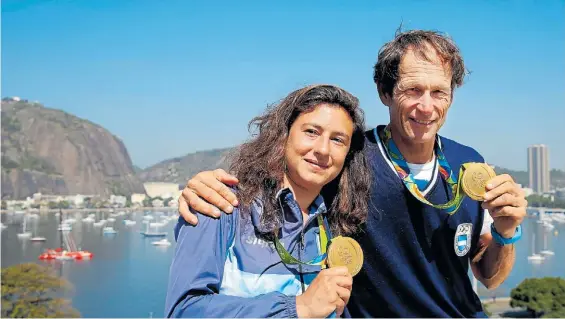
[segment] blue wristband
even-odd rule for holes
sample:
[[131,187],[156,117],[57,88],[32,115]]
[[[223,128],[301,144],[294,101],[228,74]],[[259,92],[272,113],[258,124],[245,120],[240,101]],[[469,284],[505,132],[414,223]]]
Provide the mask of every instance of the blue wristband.
[[513,244],[514,243],[520,239],[522,235],[522,230],[521,225],[518,225],[516,229],[515,235],[511,238],[505,238],[497,232],[495,228],[493,224],[495,223],[491,224],[491,233],[493,237],[493,238],[498,244],[503,245]]

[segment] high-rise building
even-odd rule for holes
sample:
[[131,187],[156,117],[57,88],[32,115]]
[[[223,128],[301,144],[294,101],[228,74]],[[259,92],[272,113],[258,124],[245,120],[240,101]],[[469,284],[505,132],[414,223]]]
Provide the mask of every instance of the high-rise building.
[[549,152],[547,146],[542,144],[529,146],[528,149],[528,162],[529,184],[530,188],[536,193],[542,193],[550,191],[549,157]]

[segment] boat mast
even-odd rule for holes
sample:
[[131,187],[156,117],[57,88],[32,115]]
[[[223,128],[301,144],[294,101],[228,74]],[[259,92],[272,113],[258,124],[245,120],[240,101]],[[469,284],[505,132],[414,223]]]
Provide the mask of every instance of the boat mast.
[[[63,249],[63,230],[61,230],[60,232],[59,230],[60,238],[60,247],[62,251]],[[62,210],[59,206],[59,226],[61,226],[62,222]]]

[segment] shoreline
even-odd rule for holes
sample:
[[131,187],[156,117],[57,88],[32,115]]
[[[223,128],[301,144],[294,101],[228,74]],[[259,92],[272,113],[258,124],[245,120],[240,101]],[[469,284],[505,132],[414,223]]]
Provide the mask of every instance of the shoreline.
[[31,212],[46,213],[54,213],[61,212],[65,213],[82,212],[110,212],[123,211],[127,212],[144,211],[146,210],[151,211],[176,211],[179,207],[126,207],[122,208],[80,208],[58,209],[33,209],[11,210],[0,210],[0,214],[9,213],[14,213],[17,211],[23,211],[27,213]]

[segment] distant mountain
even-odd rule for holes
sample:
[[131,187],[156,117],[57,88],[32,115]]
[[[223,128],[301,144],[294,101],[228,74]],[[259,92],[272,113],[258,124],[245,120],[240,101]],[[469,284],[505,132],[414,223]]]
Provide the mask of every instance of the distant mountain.
[[553,168],[550,172],[550,185],[555,188],[565,188],[565,171],[558,170]]
[[180,185],[185,185],[189,177],[203,170],[212,170],[218,168],[222,168],[227,170],[226,156],[233,148],[223,148],[197,152],[188,154],[184,156],[166,160],[145,169],[138,173],[138,177],[144,182],[160,181],[167,182],[176,183]]
[[[507,169],[500,167],[495,167],[496,174],[508,174],[513,177],[516,183],[520,184],[524,187],[529,187],[529,175],[527,171],[518,171]],[[565,188],[565,172],[557,169],[552,169],[550,172],[550,188]]]
[[62,111],[45,107],[41,104],[11,99],[3,99],[1,106],[2,172],[1,183],[2,199],[21,199],[38,192],[45,194],[77,194],[94,195],[127,194],[134,192],[143,192],[143,186],[135,173],[130,157],[122,141],[100,126]]
[[513,177],[516,183],[520,184],[524,187],[528,187],[529,183],[529,176],[527,171],[518,171],[507,169],[501,167],[495,166],[495,170],[498,175],[504,174],[508,174]]

